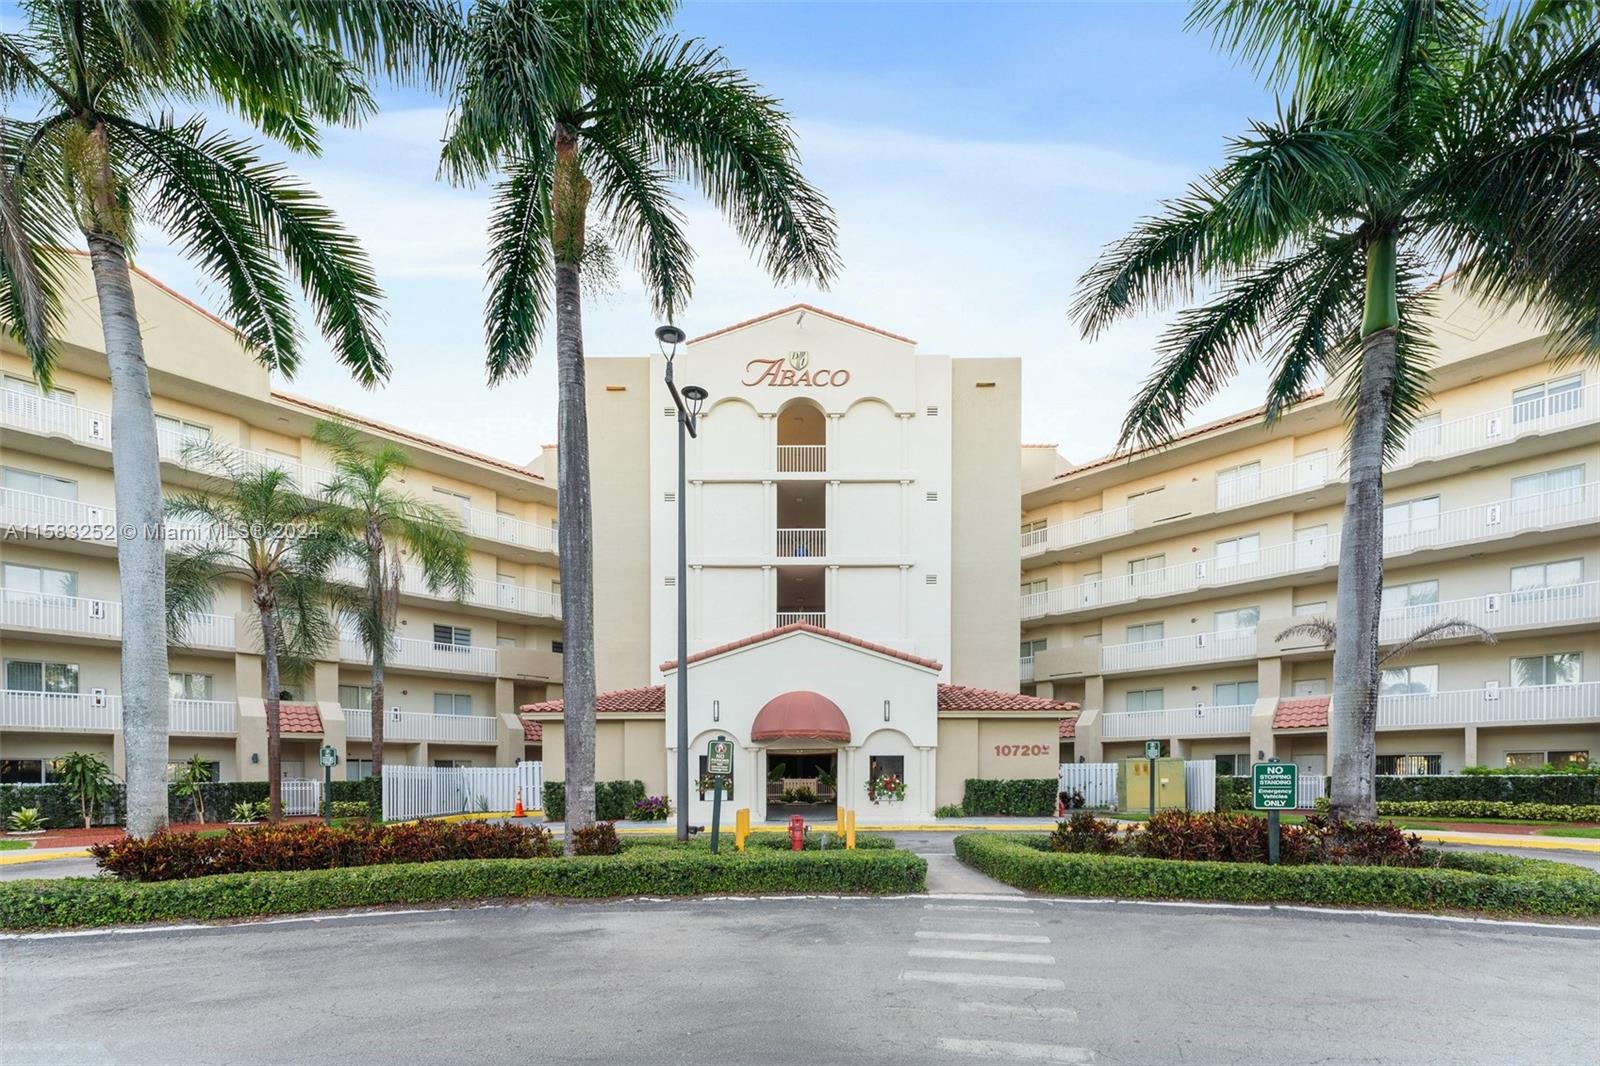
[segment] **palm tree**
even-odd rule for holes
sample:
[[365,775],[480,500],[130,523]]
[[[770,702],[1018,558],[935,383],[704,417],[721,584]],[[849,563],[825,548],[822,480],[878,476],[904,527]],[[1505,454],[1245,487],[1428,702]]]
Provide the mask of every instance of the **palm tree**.
[[568,823],[579,828],[594,821],[594,665],[592,521],[580,283],[584,269],[606,269],[612,246],[637,264],[657,313],[671,320],[691,294],[693,258],[672,184],[691,182],[718,206],[777,281],[827,283],[838,269],[832,210],[800,172],[793,130],[781,106],[709,45],[662,35],[676,4],[659,0],[593,5],[576,0],[485,0],[472,8],[443,160],[445,173],[465,182],[500,172],[490,230],[487,365],[494,383],[528,368],[554,300],[558,386],[558,513],[564,652],[563,688]]
[[302,493],[287,472],[274,467],[250,468],[225,449],[201,443],[186,449],[187,454],[225,472],[202,491],[176,495],[165,506],[169,517],[209,533],[175,553],[166,569],[166,629],[174,643],[182,644],[188,620],[209,607],[220,581],[241,579],[248,587],[261,642],[264,662],[270,818],[281,818],[281,745],[280,706],[284,680],[308,676],[315,657],[327,647],[336,634],[327,606],[327,575],[345,544],[340,528],[326,523],[328,505]]
[[335,474],[319,491],[333,507],[323,520],[340,528],[347,538],[346,555],[351,556],[365,579],[360,585],[331,585],[337,613],[352,623],[371,660],[371,775],[381,777],[383,764],[384,658],[394,639],[400,585],[404,576],[406,555],[414,561],[427,588],[436,594],[447,591],[459,600],[472,586],[470,553],[461,523],[446,511],[393,487],[392,481],[402,478],[409,464],[405,451],[387,441],[369,446],[348,423],[321,421],[314,427],[313,440],[330,450],[335,460]]
[[1548,334],[1548,349],[1555,362],[1600,357],[1600,148],[1593,101],[1600,88],[1600,8],[1540,0],[1512,6],[1493,21],[1471,0],[1373,0],[1360,4],[1284,3],[1279,0],[1200,0],[1189,20],[1262,71],[1281,98],[1277,116],[1230,143],[1227,161],[1109,247],[1081,279],[1072,309],[1086,336],[1095,337],[1119,316],[1212,289],[1210,302],[1183,311],[1161,337],[1158,362],[1123,422],[1120,444],[1158,446],[1172,439],[1184,417],[1233,375],[1241,359],[1266,358],[1272,368],[1265,413],[1270,425],[1324,376],[1339,381],[1349,415],[1348,489],[1342,526],[1330,746],[1335,816],[1368,820],[1375,818],[1375,739],[1382,557],[1383,465],[1427,401],[1430,344],[1426,274],[1455,269],[1457,284],[1479,299],[1520,303]]
[[[167,822],[167,642],[162,624],[165,553],[158,530],[163,514],[156,428],[128,261],[139,223],[162,225],[221,291],[226,315],[259,360],[288,375],[296,369],[302,340],[288,276],[291,272],[337,356],[364,385],[379,382],[389,373],[378,331],[380,294],[365,256],[324,205],[247,142],[209,129],[199,116],[177,122],[169,112],[175,104],[222,106],[292,149],[316,151],[319,122],[353,123],[373,110],[362,69],[402,64],[448,34],[448,18],[427,4],[366,1],[323,5],[302,0],[141,0],[23,0],[21,28],[0,33],[0,96],[38,105],[36,118],[7,115],[0,127],[0,323],[22,337],[40,384],[48,384],[55,359],[50,338],[60,316],[61,252],[77,231],[88,244],[112,389],[114,494],[120,526],[152,532],[118,541],[123,618],[122,685],[129,832],[146,836]],[[414,13],[426,9],[428,29],[408,36]]]

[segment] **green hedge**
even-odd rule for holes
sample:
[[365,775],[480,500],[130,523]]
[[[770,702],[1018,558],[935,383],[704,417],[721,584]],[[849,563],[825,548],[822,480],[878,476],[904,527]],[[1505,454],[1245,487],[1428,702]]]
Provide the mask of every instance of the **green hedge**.
[[675,846],[633,847],[617,857],[470,860],[301,871],[231,874],[177,881],[140,883],[78,878],[0,882],[0,928],[21,929],[97,926],[135,922],[223,919],[393,904],[425,904],[500,898],[606,898],[636,895],[673,896],[825,892],[869,895],[925,891],[927,863],[915,854],[896,850],[783,852],[765,848],[716,856]]
[[[626,820],[633,817],[635,804],[642,801],[646,795],[644,783],[637,780],[618,780],[596,782],[596,819],[602,821]],[[543,785],[543,813],[546,821],[563,821],[565,817],[565,796],[564,781],[546,781]]]
[[[49,828],[82,827],[77,800],[63,784],[31,786],[0,785],[0,824],[15,808],[38,807]],[[267,781],[211,782],[201,786],[207,817],[213,821],[224,821],[235,804],[240,801],[265,802],[268,794]],[[381,818],[381,782],[370,777],[356,781],[333,780],[331,792],[334,801],[365,802],[373,818]],[[126,814],[124,785],[113,785],[111,798],[97,809],[96,825],[124,825]],[[174,822],[193,822],[194,810],[192,797],[179,795],[169,787],[168,816]]]
[[1059,792],[1058,780],[1053,779],[969,779],[965,781],[961,807],[964,816],[1054,816]]
[[1377,814],[1386,817],[1438,818],[1479,818],[1590,822],[1600,822],[1600,805],[1583,806],[1542,803],[1469,800],[1437,800],[1433,801],[1378,801]]
[[[82,821],[77,800],[63,784],[41,785],[0,785],[0,824],[4,824],[13,810],[24,808],[37,808],[46,822],[47,828],[81,828]],[[96,809],[95,825],[120,825],[125,819],[125,794],[123,785],[117,784],[112,787],[110,798]]]
[[1600,916],[1600,875],[1575,865],[1500,855],[1429,851],[1440,867],[1414,868],[1371,866],[1279,866],[1050,852],[1046,836],[964,834],[954,840],[957,858],[990,876],[1024,890],[1072,896],[1148,899],[1186,899],[1372,906],[1429,911],[1461,909],[1484,912],[1589,917]]
[[1382,801],[1423,801],[1456,800],[1493,801],[1569,805],[1600,805],[1600,775],[1563,773],[1543,775],[1477,774],[1396,777],[1384,776],[1377,777],[1377,800]]

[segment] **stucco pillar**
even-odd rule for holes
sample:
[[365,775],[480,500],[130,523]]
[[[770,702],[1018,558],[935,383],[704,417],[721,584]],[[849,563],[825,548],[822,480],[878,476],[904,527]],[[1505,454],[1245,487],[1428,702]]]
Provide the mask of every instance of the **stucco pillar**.
[[1258,660],[1258,698],[1263,699],[1269,698],[1275,701],[1284,696],[1285,672],[1283,659],[1276,657],[1263,657]]
[[[496,732],[497,742],[495,756],[496,765],[503,767],[515,766],[524,757],[526,745],[525,737],[520,717],[515,714],[497,710],[496,715],[497,723]],[[538,797],[524,797],[525,806],[538,807]]]
[[259,700],[264,698],[264,679],[262,657],[257,654],[239,652],[234,655],[235,661],[234,673],[237,696],[242,699],[251,698]]
[[1469,724],[1463,729],[1464,751],[1463,766],[1468,767],[1479,765],[1478,742],[1478,726]]
[[1170,756],[1176,758],[1187,758],[1189,749],[1188,746],[1189,742],[1185,739],[1177,738],[1170,738],[1168,744],[1168,748]]
[[1253,709],[1249,720],[1250,732],[1250,750],[1249,755],[1252,761],[1260,759],[1267,760],[1277,756],[1276,735],[1272,724],[1278,701],[1276,696],[1269,697],[1262,695],[1257,701]]
[[1085,762],[1104,762],[1104,746],[1101,733],[1101,720],[1102,712],[1098,707],[1083,710],[1076,721],[1074,746],[1075,754]]
[[125,743],[123,731],[119,728],[112,733],[112,756],[111,763],[112,773],[119,779],[126,780],[126,756]]
[[926,819],[931,817],[936,806],[936,758],[934,749],[929,746],[918,746],[920,768],[919,775],[921,782],[918,787],[918,810],[914,813],[917,818]]
[[1084,695],[1082,704],[1085,709],[1093,709],[1100,713],[1108,709],[1105,704],[1104,681],[1103,675],[1086,675],[1084,679]]

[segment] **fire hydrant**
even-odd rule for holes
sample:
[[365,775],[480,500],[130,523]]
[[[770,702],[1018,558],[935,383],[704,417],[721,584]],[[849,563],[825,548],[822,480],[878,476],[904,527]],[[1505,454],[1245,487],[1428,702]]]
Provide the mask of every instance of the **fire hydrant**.
[[802,851],[804,847],[805,831],[805,825],[803,817],[799,815],[792,815],[789,821],[789,834],[792,851]]

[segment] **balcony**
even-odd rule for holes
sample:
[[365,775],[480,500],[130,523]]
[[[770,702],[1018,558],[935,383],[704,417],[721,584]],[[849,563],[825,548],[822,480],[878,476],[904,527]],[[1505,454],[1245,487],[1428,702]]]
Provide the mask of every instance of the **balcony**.
[[826,529],[790,529],[778,528],[776,532],[776,555],[780,558],[821,558],[826,556]]
[[1030,655],[1020,657],[1019,664],[1019,677],[1021,682],[1027,683],[1035,680],[1035,657]]
[[1102,646],[1101,651],[1101,673],[1109,674],[1242,660],[1255,660],[1257,645],[1257,631],[1254,627],[1210,633],[1199,633],[1157,640]]
[[[444,715],[421,712],[390,711],[384,720],[384,740],[419,742],[466,743],[497,743],[497,717],[490,715]],[[347,738],[355,740],[371,740],[372,731],[370,710],[344,708]]]
[[1389,469],[1397,469],[1417,463],[1477,452],[1514,441],[1522,437],[1579,427],[1600,421],[1600,385],[1591,385],[1583,388],[1510,405],[1431,426],[1426,425],[1415,427],[1399,453],[1389,464]]
[[1384,612],[1380,617],[1379,642],[1393,644],[1406,640],[1421,627],[1441,619],[1460,619],[1493,631],[1525,629],[1549,629],[1557,627],[1600,623],[1600,581],[1564,586],[1493,593]]
[[[121,696],[101,693],[64,693],[6,690],[0,694],[0,728],[64,732],[114,732],[121,728]],[[169,733],[176,735],[234,735],[237,731],[237,707],[234,701],[175,699],[169,703]]]
[[1480,724],[1542,723],[1600,719],[1600,681],[1574,684],[1517,687],[1494,687],[1423,694],[1379,697],[1378,706],[1378,729],[1409,729]]
[[80,540],[113,544],[116,538],[114,514],[110,509],[93,506],[76,500],[64,499],[3,487],[0,491],[0,526],[21,531],[23,536],[28,538]]
[[[120,639],[122,629],[120,603],[116,601],[64,596],[0,588],[0,627],[62,633],[114,640]],[[235,648],[234,618],[229,615],[201,614],[191,618],[185,628],[184,646],[231,650]]]
[[[475,580],[460,603],[517,614],[542,616],[554,619],[560,619],[560,598],[558,594],[508,582]],[[447,590],[431,590],[414,567],[407,570],[400,585],[401,594],[434,602],[456,603]],[[364,570],[346,562],[333,568],[331,575],[335,580],[356,584],[365,584]]]
[[1249,719],[1254,705],[1183,708],[1147,711],[1108,712],[1101,716],[1101,736],[1107,740],[1249,735]]
[[233,701],[174,699],[170,703],[169,732],[175,734],[235,734],[237,730],[237,704]]
[[776,627],[781,627],[793,624],[806,624],[826,629],[826,612],[796,611],[778,611],[776,618]]
[[[498,649],[493,647],[456,645],[409,638],[397,638],[385,656],[386,666],[392,668],[413,668],[459,675],[464,674],[495,676],[497,672]],[[357,638],[341,637],[339,643],[341,661],[366,664],[370,659],[362,642]]]
[[[1211,589],[1265,582],[1292,574],[1307,575],[1336,567],[1341,539],[1336,532],[1325,537],[1282,543],[1226,558],[1212,558],[1022,595],[1021,614],[1024,619],[1063,615],[1199,593]],[[1456,509],[1385,532],[1385,558],[1503,539],[1544,530],[1553,530],[1600,521],[1600,481],[1581,485]]]
[[777,446],[776,461],[776,471],[782,473],[818,473],[826,471],[826,444],[781,444]]
[[459,508],[459,515],[466,532],[473,537],[517,546],[552,555],[557,553],[557,532],[555,528],[525,521],[501,514],[467,506]]

